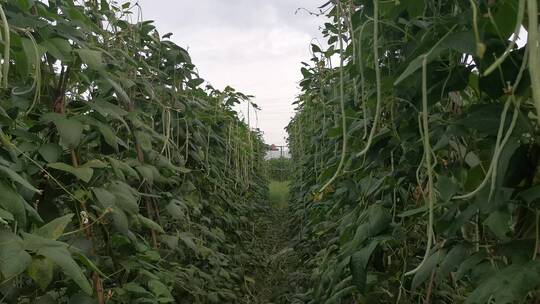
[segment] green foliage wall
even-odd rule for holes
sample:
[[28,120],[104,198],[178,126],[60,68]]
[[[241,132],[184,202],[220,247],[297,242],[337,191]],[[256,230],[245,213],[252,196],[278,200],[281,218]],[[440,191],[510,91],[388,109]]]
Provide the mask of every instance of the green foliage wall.
[[[302,254],[310,278],[290,294],[301,303],[535,303],[540,282],[540,264],[538,260],[540,187],[538,173],[539,146],[538,127],[539,81],[538,9],[536,0],[443,0],[439,1],[419,0],[380,1],[376,0],[339,0],[326,3],[320,8],[329,19],[322,31],[331,47],[312,44],[313,57],[303,68],[302,94],[297,101],[298,112],[287,128],[295,167],[291,192],[297,239],[296,250]],[[520,34],[525,47],[515,45],[515,34]],[[520,29],[521,25],[528,33],[528,42]]]
[[291,172],[292,174],[291,167],[291,159],[289,158],[282,157],[278,158],[270,159],[266,161],[268,173],[268,177],[272,180],[279,181],[284,181],[289,180]]
[[246,275],[254,261],[243,243],[252,231],[248,217],[255,207],[252,203],[266,196],[263,159],[265,149],[260,132],[250,130],[247,124],[238,118],[233,105],[249,101],[248,97],[229,88],[220,91],[208,86],[204,88],[188,53],[168,39],[170,34],[161,37],[151,22],[139,20],[137,7],[104,1],[51,0],[47,3],[31,0],[1,1],[0,19],[2,60],[0,67],[0,281],[1,302],[15,303],[238,303],[252,280]]

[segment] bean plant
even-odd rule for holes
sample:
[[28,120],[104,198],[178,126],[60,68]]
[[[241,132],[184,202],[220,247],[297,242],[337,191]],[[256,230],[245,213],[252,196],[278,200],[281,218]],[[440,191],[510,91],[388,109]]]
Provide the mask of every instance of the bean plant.
[[248,274],[255,261],[245,244],[252,230],[248,217],[256,207],[254,201],[262,200],[266,193],[263,158],[265,150],[261,132],[251,129],[234,109],[239,103],[252,103],[249,97],[229,87],[219,90],[203,83],[187,51],[170,40],[171,34],[160,35],[152,22],[143,20],[137,5],[112,1],[36,0],[2,0],[0,6],[0,200],[0,303],[241,303],[252,282]]
[[302,92],[295,103],[298,111],[287,128],[294,167],[291,204],[296,232],[295,249],[304,261],[305,280],[298,280],[287,297],[298,303],[535,303],[540,302],[540,263],[538,256],[540,245],[540,179],[538,174],[540,101],[540,50],[538,28],[538,2],[533,0],[334,0],[322,4],[320,14],[329,18],[322,28],[328,47],[313,42],[311,61],[302,64]]

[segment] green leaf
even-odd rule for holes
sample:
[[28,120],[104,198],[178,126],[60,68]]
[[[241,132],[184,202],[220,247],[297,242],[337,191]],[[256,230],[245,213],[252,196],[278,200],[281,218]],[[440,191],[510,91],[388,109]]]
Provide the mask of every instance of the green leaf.
[[466,299],[465,304],[481,304],[490,302],[495,303],[514,303],[522,301],[528,293],[536,289],[540,284],[540,265],[538,261],[531,261],[522,265],[516,264],[511,265],[499,271],[493,275],[486,277],[481,283]]
[[[461,53],[475,54],[476,48],[476,42],[473,35],[470,31],[465,32],[461,32],[449,34],[448,36],[442,38],[438,43],[433,46],[433,49],[428,52],[427,63],[428,64],[439,56],[440,53],[446,50],[451,49]],[[423,64],[424,55],[422,54],[411,61],[407,67],[399,77],[395,80],[394,85],[398,85],[398,84],[421,68]]]
[[175,301],[170,292],[168,288],[164,284],[157,280],[150,280],[148,283],[148,287],[153,294],[157,297],[160,303],[171,303],[175,302]]
[[77,49],[76,51],[83,63],[85,63],[90,69],[97,70],[102,70],[104,67],[103,59],[101,51],[92,50],[88,49]]
[[491,213],[488,218],[483,223],[488,226],[491,231],[501,240],[507,240],[508,238],[507,234],[510,232],[511,220],[511,216],[508,212],[496,211]]
[[46,143],[40,147],[38,151],[45,161],[49,162],[50,163],[57,162],[61,156],[63,152],[62,148],[58,145],[53,143]]
[[438,272],[437,270],[436,278],[438,282],[442,282],[448,274],[458,268],[458,267],[467,257],[469,253],[469,249],[463,245],[456,245],[450,250],[441,263]]
[[146,182],[151,185],[154,183],[154,173],[152,169],[153,166],[147,165],[140,165],[142,166],[137,166],[135,169],[137,170],[141,177],[143,177]]
[[53,121],[57,128],[59,134],[61,138],[61,143],[69,148],[74,148],[79,144],[83,134],[83,125],[79,120],[69,118],[61,117]]
[[23,198],[10,186],[4,182],[0,180],[0,205],[6,210],[11,213],[14,217],[19,223],[19,225],[24,227],[26,224],[26,213],[25,202]]
[[[32,74],[37,63],[36,60],[35,50],[34,45],[30,39],[26,38],[21,38],[21,42],[27,63],[27,65],[25,69],[25,73],[28,74]],[[39,46],[38,48],[38,53],[39,51]]]
[[62,38],[52,38],[44,41],[39,44],[46,49],[46,51],[56,58],[60,60],[65,62],[69,62],[70,60],[72,48],[68,41]]
[[107,277],[90,259],[80,252],[75,252],[74,251],[73,256],[81,262],[90,269],[98,274],[103,277]]
[[505,39],[509,39],[511,34],[514,32],[516,25],[517,21],[518,9],[518,1],[514,0],[498,0],[495,8],[491,8],[491,14],[494,22],[486,22],[486,26],[485,30],[496,36],[500,36]]
[[22,239],[16,235],[10,232],[0,230],[0,271],[4,279],[10,279],[19,274],[25,271],[26,268],[30,263],[32,259],[30,255],[24,250]]
[[118,106],[109,102],[101,100],[95,100],[93,101],[88,103],[90,107],[91,107],[95,110],[102,115],[106,117],[110,116],[118,120],[123,121],[124,121],[122,117],[127,115],[129,113],[125,111],[125,110]]
[[152,142],[150,134],[146,133],[148,132],[140,131],[136,131],[135,133],[135,137],[137,141],[141,147],[144,151],[151,151],[152,149]]
[[34,0],[16,0],[16,4],[21,10],[26,12],[27,11],[34,5]]
[[110,78],[110,75],[105,74],[107,73],[102,72],[101,74],[103,78],[107,81],[116,92],[127,105],[130,101],[130,99],[128,95],[125,91],[120,84],[119,84],[114,80]]
[[181,233],[179,233],[179,237],[187,247],[191,249],[195,252],[198,252],[199,248],[198,247],[194,242],[193,239],[193,235],[189,233],[183,232]]
[[84,167],[74,167],[70,165],[63,163],[51,163],[47,165],[47,166],[51,168],[59,170],[70,173],[74,175],[78,178],[85,182],[89,182],[91,179],[93,175],[93,170],[92,168]]
[[166,209],[168,212],[174,219],[181,220],[185,219],[185,216],[183,208],[180,206],[182,203],[176,200],[172,200],[166,207]]
[[38,256],[34,256],[30,264],[27,269],[27,273],[34,281],[42,291],[45,291],[52,281],[54,272],[54,265],[50,259],[44,257]]
[[97,300],[90,296],[82,294],[75,294],[70,297],[68,302],[66,303],[69,304],[98,304]]
[[428,210],[427,206],[422,206],[417,208],[416,208],[402,212],[403,213],[398,214],[398,217],[405,218],[403,217],[408,217],[416,215],[420,213],[423,213],[427,211]]
[[175,249],[178,247],[179,239],[179,237],[178,236],[170,235],[161,235],[161,241],[165,243],[169,248],[174,250]]
[[118,151],[118,143],[117,138],[114,132],[110,126],[104,124],[100,124],[98,127],[99,132],[101,133],[106,143],[112,147],[117,151]]
[[391,222],[392,218],[386,209],[379,204],[375,204],[370,206],[365,212],[365,216],[363,219],[363,223],[358,226],[355,232],[354,240],[349,246],[348,251],[356,251],[357,246],[361,245],[364,241],[372,237],[376,236],[388,228]]
[[204,79],[198,78],[194,78],[196,79],[192,79],[188,81],[188,85],[194,88],[197,87],[203,83],[204,83]]
[[40,193],[41,192],[27,181],[27,180],[11,169],[7,167],[0,165],[0,173],[1,173],[13,181],[21,185],[31,191],[36,193]]
[[102,208],[109,208],[114,206],[115,204],[116,197],[110,192],[102,188],[92,188],[92,191],[97,200],[100,204]]
[[0,221],[4,224],[8,223],[4,221],[10,221],[14,221],[14,219],[13,215],[9,212],[1,208],[0,209],[0,219],[3,219],[1,220]]
[[129,282],[123,286],[123,289],[131,293],[140,294],[150,294],[149,292],[140,285],[134,282]]
[[137,217],[139,219],[143,226],[144,226],[150,229],[155,230],[161,233],[165,233],[162,227],[158,224],[150,219],[138,214]]
[[440,197],[443,202],[449,202],[454,195],[459,191],[459,187],[455,182],[454,184],[453,180],[446,176],[439,176],[437,182],[437,187],[436,187]]
[[60,267],[64,274],[71,278],[85,293],[91,295],[93,290],[78,264],[73,259],[67,248],[67,244],[52,240],[43,238],[34,234],[23,233],[25,249],[33,251],[38,255],[44,256]]
[[359,293],[363,293],[365,290],[367,279],[367,273],[366,268],[372,254],[379,244],[379,240],[373,240],[368,246],[364,247],[359,251],[353,254],[350,259],[349,265],[353,279],[353,281]]
[[115,198],[116,205],[129,214],[137,214],[139,210],[139,205],[138,207],[137,199],[135,196],[135,191],[128,185],[122,182],[115,181],[108,187],[108,191],[114,194]]
[[[417,57],[409,63],[409,64],[402,74],[398,77],[394,83],[394,85],[397,85],[415,72],[422,67],[424,56],[423,58],[423,55]],[[434,56],[429,56],[432,57],[427,59],[429,64],[430,59]]]
[[109,167],[107,165],[107,164],[100,160],[96,159],[91,159],[93,160],[90,160],[81,166],[81,167],[90,168],[96,168],[101,169]]
[[319,46],[315,44],[311,44],[313,54],[314,53],[321,53],[322,51]]
[[531,204],[538,201],[540,198],[540,185],[536,185],[536,186],[530,188],[523,191],[519,193],[519,196],[523,199],[529,204]]
[[57,218],[46,224],[34,231],[34,234],[38,235],[44,238],[55,240],[57,240],[63,233],[68,224],[70,223],[73,217],[73,214],[67,214],[67,215]]
[[421,268],[416,272],[413,278],[411,287],[414,291],[417,288],[430,277],[435,268],[438,264],[444,257],[444,252],[441,250],[439,250],[434,253],[428,257],[428,258]]

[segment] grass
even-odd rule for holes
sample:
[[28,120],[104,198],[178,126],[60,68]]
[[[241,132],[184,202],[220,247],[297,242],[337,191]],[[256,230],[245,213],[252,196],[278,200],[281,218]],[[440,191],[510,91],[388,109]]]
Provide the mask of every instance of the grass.
[[269,200],[272,205],[273,206],[277,208],[286,208],[288,204],[289,193],[288,190],[288,182],[271,181],[269,187]]

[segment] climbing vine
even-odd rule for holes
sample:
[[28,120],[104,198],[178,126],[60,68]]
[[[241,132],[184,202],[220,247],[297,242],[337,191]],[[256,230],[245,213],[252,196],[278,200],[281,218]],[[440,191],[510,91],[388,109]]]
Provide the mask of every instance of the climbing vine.
[[433,1],[333,0],[321,5],[320,12],[328,18],[322,29],[328,48],[312,44],[313,56],[302,68],[302,93],[295,102],[298,111],[288,127],[293,169],[290,210],[295,214],[292,225],[296,232],[295,249],[304,261],[305,281],[298,280],[288,296],[300,303],[532,303],[539,301],[540,263],[538,259],[540,186],[537,167],[540,154],[538,116],[538,72],[539,68],[538,8],[536,0],[453,0]]
[[204,84],[187,52],[170,40],[171,34],[160,35],[151,21],[141,20],[138,5],[113,1],[35,0],[0,0],[0,39],[3,58],[0,71],[0,303],[240,303],[251,287],[250,269],[255,262],[246,245],[252,230],[249,216],[266,194],[263,160],[265,148],[260,131],[251,129],[234,109],[240,102],[257,108],[247,96],[229,87],[219,90]]

